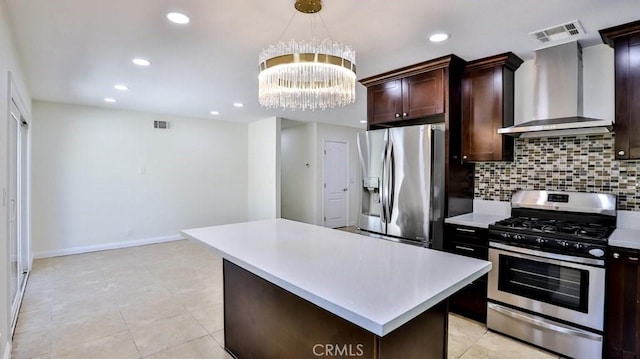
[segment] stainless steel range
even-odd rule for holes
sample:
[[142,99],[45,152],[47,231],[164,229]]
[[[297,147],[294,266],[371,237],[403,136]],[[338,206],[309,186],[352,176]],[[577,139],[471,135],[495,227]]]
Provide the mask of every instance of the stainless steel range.
[[511,217],[489,226],[489,257],[494,269],[490,272],[488,280],[488,305],[487,324],[488,328],[531,343],[572,358],[588,359],[602,357],[604,312],[605,264],[608,238],[615,228],[616,218],[616,196],[608,194],[544,191],[519,191],[511,197]]

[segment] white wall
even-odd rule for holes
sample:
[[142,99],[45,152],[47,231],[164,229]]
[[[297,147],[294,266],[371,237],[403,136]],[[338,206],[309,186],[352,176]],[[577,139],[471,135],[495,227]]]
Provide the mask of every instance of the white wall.
[[614,50],[606,44],[588,47],[583,49],[583,107],[584,116],[593,118],[611,120],[615,121],[615,63]]
[[[27,112],[31,111],[31,99],[13,40],[5,2],[0,0],[0,187],[6,190],[8,177],[7,166],[8,99],[9,95],[8,90],[9,72],[27,108]],[[11,347],[7,344],[11,341],[8,336],[10,323],[10,313],[9,286],[8,279],[10,262],[8,256],[9,250],[6,205],[2,204],[0,208],[0,358]]]
[[324,143],[326,141],[332,141],[347,142],[349,146],[348,168],[349,188],[349,198],[348,225],[355,225],[359,211],[361,191],[361,177],[357,146],[357,133],[365,130],[350,127],[331,125],[318,123],[316,136],[316,162],[318,166],[316,181],[316,201],[317,205],[316,224],[323,225],[323,216],[324,212],[323,199],[323,189]]
[[248,220],[255,220],[277,218],[281,217],[280,170],[280,118],[273,117],[250,123],[248,127]]
[[[227,122],[166,116],[93,107],[37,102],[33,103],[32,156],[33,191],[32,196],[32,239],[34,252],[42,256],[73,252],[83,248],[96,248],[107,245],[120,245],[130,241],[159,240],[178,236],[180,230],[195,227],[245,221],[247,217],[247,125]],[[170,129],[162,130],[153,128],[153,120],[170,120]]]
[[519,68],[515,71],[514,98],[514,123],[516,124],[533,120],[534,114],[533,102],[534,94],[534,59],[523,62]]
[[[601,119],[614,120],[615,113],[614,52],[608,45],[600,44],[583,49],[583,116]],[[532,59],[524,62],[515,73],[515,124],[533,120],[534,68],[534,60]]]
[[318,165],[316,155],[316,123],[298,122],[291,127],[283,127],[281,132],[282,166],[281,170],[282,186],[281,190],[282,206],[282,217],[306,223],[316,223],[317,206],[316,201],[316,182]]

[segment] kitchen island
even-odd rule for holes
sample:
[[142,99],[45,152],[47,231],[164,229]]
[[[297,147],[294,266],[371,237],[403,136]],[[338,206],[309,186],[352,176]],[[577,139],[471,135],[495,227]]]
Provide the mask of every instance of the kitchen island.
[[224,311],[225,349],[239,358],[302,358],[325,357],[410,358],[446,358],[447,326],[447,298],[491,269],[490,262],[394,242],[282,219],[268,220],[185,230],[183,234],[189,238],[201,242],[223,257],[224,277]]

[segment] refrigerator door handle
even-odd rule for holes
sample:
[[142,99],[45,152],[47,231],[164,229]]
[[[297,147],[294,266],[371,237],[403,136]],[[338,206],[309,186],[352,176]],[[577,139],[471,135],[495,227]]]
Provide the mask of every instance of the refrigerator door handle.
[[382,171],[381,175],[380,192],[380,219],[383,224],[387,223],[386,212],[386,199],[387,193],[386,195],[387,188],[386,184],[387,182],[386,177],[387,173],[386,164],[386,158],[388,147],[388,133],[385,133],[383,147],[381,162],[381,167]]
[[391,221],[391,206],[390,202],[391,192],[393,190],[392,175],[392,170],[390,162],[390,158],[393,144],[391,140],[391,135],[388,129],[385,138],[385,143],[383,157],[383,163],[384,175],[383,173],[384,182],[382,186],[384,193],[383,212],[384,210],[384,223],[389,224]]
[[387,212],[388,223],[391,222],[393,206],[394,206],[395,172],[394,174],[394,148],[393,143],[391,140],[389,143],[389,147],[387,160],[388,184]]

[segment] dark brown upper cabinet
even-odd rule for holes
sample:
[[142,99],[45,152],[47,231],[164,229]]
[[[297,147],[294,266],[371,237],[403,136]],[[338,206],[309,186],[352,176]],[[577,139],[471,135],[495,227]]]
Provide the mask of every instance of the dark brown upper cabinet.
[[615,158],[619,160],[640,159],[640,21],[625,24],[599,31],[603,41],[614,49],[615,59]]
[[443,69],[438,69],[421,74],[408,77],[402,80],[402,94],[403,108],[402,117],[406,119],[418,118],[430,116],[436,114],[444,113]]
[[496,132],[500,128],[513,125],[514,117],[514,74],[523,61],[512,52],[502,54],[473,61],[468,63],[463,76],[462,145],[462,161],[512,161],[514,150],[514,138],[510,136],[503,136]]
[[402,80],[391,80],[372,87],[367,89],[367,115],[368,119],[367,120],[369,125],[388,122],[400,119],[402,111]]
[[[435,115],[443,115],[445,111],[445,67],[447,64],[441,58],[368,78],[359,81],[367,88],[367,117],[369,127],[373,126],[388,127],[407,124]],[[458,57],[453,61],[458,62]]]
[[391,80],[368,88],[368,123],[383,123],[420,118],[443,113],[444,107],[443,70],[439,69],[401,79]]

